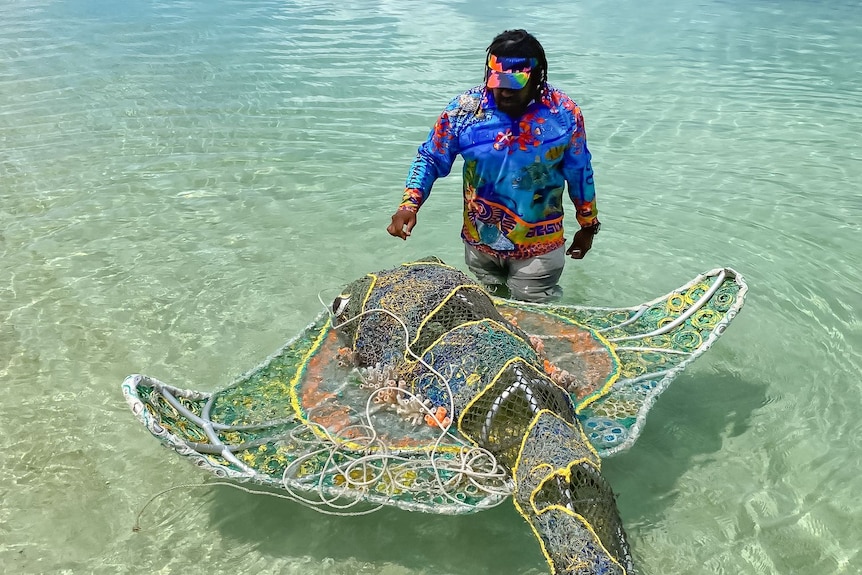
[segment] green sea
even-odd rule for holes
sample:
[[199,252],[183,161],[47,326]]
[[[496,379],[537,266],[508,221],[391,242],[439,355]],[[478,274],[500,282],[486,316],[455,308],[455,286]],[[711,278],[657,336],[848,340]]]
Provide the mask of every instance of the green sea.
[[655,406],[641,438],[630,450],[602,462],[615,493],[641,575],[855,575],[862,572],[862,232],[862,7],[857,0],[637,0],[560,2],[201,0],[5,0],[0,7],[0,572],[14,574],[214,574],[541,575],[549,569],[528,526],[509,504],[471,516],[447,517],[387,509],[359,518],[330,517],[283,500],[217,486],[177,488],[155,499],[132,528],[146,501],[168,487],[202,483],[204,474],[159,445],[130,413],[119,387],[126,375],[141,372],[186,389],[219,390],[267,357],[312,320],[322,306],[317,298],[368,272],[432,254],[462,269],[460,165],[436,185],[407,243],[385,233],[417,147],[452,96],[482,81],[484,50],[497,32],[526,27],[544,43],[551,81],[577,101],[584,113],[603,229],[585,260],[569,262],[562,278],[564,304],[632,306],[670,291],[704,271],[727,265],[744,274],[750,289],[745,308],[718,342],[668,389]]

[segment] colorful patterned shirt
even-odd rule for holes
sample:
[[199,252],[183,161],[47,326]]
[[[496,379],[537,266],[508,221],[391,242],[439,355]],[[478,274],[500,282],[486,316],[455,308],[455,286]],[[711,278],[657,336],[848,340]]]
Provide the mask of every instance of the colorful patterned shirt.
[[532,101],[519,119],[513,119],[496,108],[492,92],[483,86],[477,86],[456,97],[440,115],[428,138],[420,147],[411,167],[400,209],[417,211],[428,197],[435,180],[448,175],[458,153],[464,158],[463,179],[464,211],[462,239],[477,249],[492,255],[521,259],[542,255],[564,245],[562,196],[566,184],[581,227],[598,222],[591,159],[587,146],[583,118],[579,107],[563,92],[551,86],[544,89],[540,99]]

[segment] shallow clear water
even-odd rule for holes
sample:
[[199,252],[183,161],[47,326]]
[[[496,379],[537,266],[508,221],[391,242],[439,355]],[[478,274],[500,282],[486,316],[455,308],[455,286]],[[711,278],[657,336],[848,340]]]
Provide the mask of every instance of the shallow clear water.
[[527,526],[509,504],[474,516],[450,518],[386,510],[363,518],[329,518],[288,502],[217,487],[173,490],[147,509],[138,534],[131,529],[146,499],[169,486],[201,481],[201,473],[157,445],[129,413],[118,386],[125,375],[139,371],[180,386],[214,391],[255,365],[310,321],[319,308],[317,294],[373,270],[432,253],[461,267],[459,178],[440,180],[409,242],[395,241],[384,232],[413,154],[447,100],[481,79],[483,49],[501,29],[524,26],[537,34],[548,52],[551,80],[582,105],[594,160],[603,230],[587,259],[569,264],[563,279],[567,303],[631,306],[677,287],[701,271],[724,265],[739,269],[750,283],[749,303],[719,343],[673,384],[656,406],[641,440],[629,451],[604,462],[643,574],[846,574],[862,572],[862,521],[859,420],[862,415],[862,251],[860,241],[862,162],[862,11],[856,1],[684,0],[559,3],[502,1],[495,10],[477,2],[280,2],[269,0],[138,2],[21,0],[0,5],[0,498],[0,571],[11,573],[341,573],[420,574],[546,573],[547,567]]

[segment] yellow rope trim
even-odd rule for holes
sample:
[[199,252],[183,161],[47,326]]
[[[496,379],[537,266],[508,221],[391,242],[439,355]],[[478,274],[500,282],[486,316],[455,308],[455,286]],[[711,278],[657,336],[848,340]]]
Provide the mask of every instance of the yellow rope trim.
[[626,575],[627,571],[605,547],[600,539],[593,529],[589,521],[581,515],[572,511],[565,507],[556,504],[547,507],[541,513],[545,513],[552,510],[558,510],[580,521],[582,524],[590,533],[594,537],[597,544],[607,556],[610,561],[621,569],[623,575]]
[[580,402],[572,401],[575,405],[575,413],[579,413],[590,404],[606,396],[620,377],[622,371],[622,362],[613,345],[607,338],[589,326],[554,312],[549,309],[504,299],[492,297],[495,306],[509,307],[532,313],[549,315],[565,323],[585,329],[605,347],[613,360],[614,371],[601,388],[593,392]]
[[290,381],[289,390],[290,402],[300,420],[315,431],[316,434],[319,434],[315,426],[309,425],[309,420],[304,416],[301,404],[297,393],[297,389],[306,370],[308,363],[313,355],[317,352],[330,332],[331,324],[331,318],[328,318],[311,347],[302,357],[298,365],[301,366],[296,372]]
[[609,340],[595,330],[576,322],[572,322],[579,326],[589,330],[606,348],[612,357],[614,364],[614,372],[608,379],[601,389],[594,392],[580,402],[575,404],[575,412],[578,413],[591,404],[609,394],[614,384],[620,377],[622,370],[622,363],[614,347]]
[[[417,327],[416,333],[410,343],[411,348],[418,340],[424,327],[445,304],[460,290],[466,288],[474,288],[482,291],[481,287],[475,284],[464,284],[454,287],[450,292],[437,306],[433,308],[419,324]],[[421,351],[418,355],[422,355],[435,344],[431,344],[426,349]],[[474,322],[467,322],[455,327],[451,331],[462,325],[466,325]],[[434,342],[439,341],[439,338]]]
[[435,261],[416,261],[410,262],[402,263],[400,267],[405,267],[425,265],[434,266],[448,269],[456,271],[461,271],[456,268],[447,264],[441,262]]
[[[445,337],[462,328],[480,324],[493,324],[506,332],[511,336],[519,340],[532,349],[532,346],[525,340],[513,332],[505,325],[494,319],[490,318],[481,318],[481,319],[464,322],[443,333],[435,340],[421,353],[417,354],[419,357],[423,357],[430,350],[438,345]],[[410,359],[407,363],[417,363],[417,359]]]
[[[570,428],[574,428],[574,426],[563,419],[557,414],[548,409],[542,409],[535,415],[528,426],[520,445],[516,462],[513,468],[513,476],[517,474],[524,448],[532,430],[537,424],[540,417],[546,413],[557,419]],[[582,429],[578,426],[581,438],[589,451],[593,454],[596,459],[600,461],[598,453],[584,434]]]
[[614,366],[614,371],[608,379],[603,385],[601,389],[595,391],[580,402],[575,402],[575,412],[578,413],[591,404],[609,394],[614,384],[620,377],[622,371],[622,363],[615,349],[615,346],[604,336],[594,329],[586,325],[556,313],[548,309],[534,307],[510,302],[512,301],[500,301],[503,305],[530,312],[537,313],[542,313],[556,318],[565,323],[579,327],[586,330],[604,346],[612,358]]
[[520,361],[526,365],[530,365],[523,357],[516,356],[505,363],[498,371],[494,377],[482,391],[466,404],[458,418],[457,427],[460,433],[474,443],[477,443],[475,439],[464,430],[462,426],[464,416],[470,411],[473,405],[477,402],[488,392],[493,388],[507,367],[514,363]]
[[[581,515],[572,511],[565,507],[556,504],[547,507],[541,513],[545,513],[552,510],[557,510],[578,520],[589,532],[594,538],[596,543],[606,555],[611,562],[620,568],[623,575],[627,574],[626,570],[617,560],[605,547],[600,539],[593,529],[590,523]],[[543,553],[547,551],[542,544]],[[534,533],[538,532],[534,529]],[[551,560],[547,557],[546,557],[549,561]]]
[[[528,524],[535,537],[539,542],[542,553],[549,566],[552,575],[556,575],[557,571],[556,567],[548,551],[544,541],[531,520],[519,503],[515,491],[513,494],[513,502],[517,511],[524,519]],[[516,478],[521,460],[524,447],[531,430],[537,423],[539,418],[544,410],[535,415],[522,439],[517,458],[514,466],[512,472],[515,488],[517,491],[517,482]],[[552,465],[546,463],[545,465],[553,469]],[[532,494],[530,499],[532,507]]]
[[[589,532],[610,560],[622,570],[623,575],[627,575],[625,569],[604,546],[588,521],[583,516],[572,511],[565,507],[558,505],[551,505],[540,511],[536,508],[535,499],[538,492],[546,482],[557,475],[563,475],[567,480],[571,481],[571,471],[572,467],[582,462],[586,462],[600,469],[598,465],[585,458],[581,458],[570,463],[566,468],[558,469],[547,476],[540,482],[538,487],[532,491],[529,497],[530,506],[537,517],[552,510],[558,510],[580,521]],[[533,429],[537,424],[539,419],[546,413],[557,419],[570,428],[574,427],[550,410],[541,410],[533,418],[522,440],[521,444],[513,471],[513,476],[517,490],[517,479],[519,466],[521,462],[523,451]],[[512,498],[518,512],[528,523],[535,536],[538,540],[543,554],[550,567],[552,575],[556,575],[557,570],[542,538],[535,526],[518,502],[517,496]],[[578,428],[581,436],[589,450],[600,460],[596,451],[586,438],[582,430]],[[533,468],[534,469],[544,466],[554,468],[549,464],[541,464]]]
[[[336,435],[328,435],[319,429],[318,424],[310,420],[304,415],[298,392],[302,377],[311,358],[320,348],[332,329],[331,320],[328,319],[312,346],[303,356],[299,363],[301,368],[297,370],[290,382],[289,387],[290,402],[300,422],[313,432],[317,437],[328,442],[332,437],[342,440],[337,444],[353,451],[365,450],[369,447],[347,440],[345,441]],[[418,445],[414,447],[399,448],[403,451],[419,453],[434,448],[434,443],[426,445]],[[437,451],[441,452],[456,453],[460,452],[461,447],[456,445],[442,445],[437,445]],[[372,453],[380,448],[371,448]]]
[[[299,398],[298,390],[307,365],[313,355],[319,350],[332,328],[331,319],[328,319],[309,350],[303,356],[299,363],[302,367],[297,370],[290,382],[290,403],[296,413],[298,419],[319,438],[328,441],[333,437],[340,439],[339,445],[353,451],[368,450],[368,446],[359,444],[349,440],[345,441],[341,437],[328,435],[319,429],[319,424],[312,421],[305,416]],[[402,451],[417,453],[427,451],[435,446],[434,442],[426,445],[418,445],[414,447],[406,447],[398,448]],[[461,451],[461,445],[445,445],[441,444],[437,446],[437,451],[448,453],[457,453]],[[372,453],[380,448],[371,448]]]
[[552,575],[556,575],[557,571],[556,567],[548,551],[544,541],[539,534],[532,522],[523,510],[516,497],[513,497],[513,502],[517,511],[525,520],[528,524],[535,537],[539,543],[541,551],[545,559],[549,566],[550,571]]
[[[557,505],[551,505],[541,510],[536,506],[535,501],[536,497],[547,482],[558,476],[564,477],[567,481],[571,482],[572,474],[571,475],[572,468],[582,463],[587,463],[594,467],[600,472],[600,466],[596,464],[587,458],[580,458],[569,463],[567,467],[561,469],[557,469],[548,474],[531,493],[529,499],[531,506],[536,515],[540,515],[554,507],[560,507]],[[531,471],[536,470],[534,467]]]

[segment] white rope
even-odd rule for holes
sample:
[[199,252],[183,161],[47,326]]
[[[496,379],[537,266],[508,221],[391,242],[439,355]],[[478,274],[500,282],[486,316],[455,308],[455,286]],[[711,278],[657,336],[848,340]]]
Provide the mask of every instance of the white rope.
[[[490,451],[470,443],[450,432],[454,410],[454,399],[449,380],[410,348],[408,327],[397,315],[386,309],[374,307],[332,327],[337,330],[372,313],[383,313],[393,318],[404,330],[404,353],[421,364],[437,377],[448,395],[450,420],[445,427],[433,408],[427,406],[420,396],[400,387],[384,386],[373,389],[366,401],[365,412],[360,418],[361,422],[339,430],[338,438],[322,425],[307,419],[307,425],[294,428],[283,440],[310,448],[285,468],[279,484],[287,493],[281,493],[249,488],[226,481],[210,481],[199,484],[183,484],[164,489],[150,498],[138,513],[133,531],[140,531],[140,519],[147,508],[156,498],[175,489],[203,487],[213,485],[228,486],[250,494],[271,496],[292,501],[324,514],[338,516],[357,516],[372,513],[382,508],[384,503],[370,503],[356,493],[388,496],[400,492],[428,496],[427,504],[434,498],[443,498],[462,510],[467,504],[462,494],[478,497],[484,494],[482,506],[488,508],[502,503],[512,492],[511,478]],[[396,398],[413,404],[435,423],[440,432],[428,450],[427,458],[420,459],[400,455],[383,441],[371,417],[380,409],[374,400],[385,393],[394,393]],[[262,475],[231,454],[228,459],[246,472],[241,479],[245,481]],[[307,482],[295,480],[296,474],[307,461],[319,466],[322,458],[324,464],[312,474],[306,474]],[[443,441],[460,447],[454,458],[441,449]],[[183,409],[184,413],[205,429],[212,424]],[[325,482],[336,476],[343,477],[342,488],[333,488]],[[388,486],[385,492],[371,491],[382,482]],[[173,398],[165,389],[160,389],[168,402]],[[432,480],[422,480],[430,466]],[[315,438],[301,437],[310,431],[315,433]],[[359,510],[353,508],[365,504],[373,507]],[[318,297],[332,318],[332,310]]]
[[[476,495],[483,493],[499,499],[498,503],[512,493],[508,473],[498,463],[494,455],[486,449],[470,444],[450,432],[452,420],[445,427],[436,414],[436,410],[426,406],[421,397],[401,387],[380,386],[369,394],[361,422],[339,430],[339,439],[321,424],[307,421],[324,439],[324,446],[317,440],[318,449],[305,454],[286,467],[282,475],[281,485],[288,493],[288,498],[323,512],[346,516],[357,512],[344,512],[363,500],[349,489],[367,492],[384,480],[388,486],[388,493],[399,491],[444,498],[459,506],[466,506],[465,500],[451,493],[466,482],[467,486],[460,489]],[[391,392],[399,399],[412,403],[441,430],[428,450],[428,459],[419,460],[398,455],[381,439],[372,417],[379,408],[375,408],[375,398]],[[454,400],[449,380],[410,348],[408,327],[397,315],[386,309],[373,307],[332,327],[338,329],[373,313],[383,313],[393,318],[404,330],[404,352],[421,364],[439,379],[449,397],[448,414],[454,415]],[[317,482],[314,499],[297,492],[294,473],[307,461],[318,461],[326,453],[323,467],[316,471]],[[441,448],[445,438],[461,447],[453,461]],[[325,485],[326,478],[342,477],[344,490],[334,490]],[[422,482],[419,477],[430,465],[433,482]],[[292,435],[293,442],[310,443]],[[340,510],[334,513],[323,508]],[[444,478],[443,473],[451,475],[449,479]],[[349,435],[349,440],[340,439]]]

